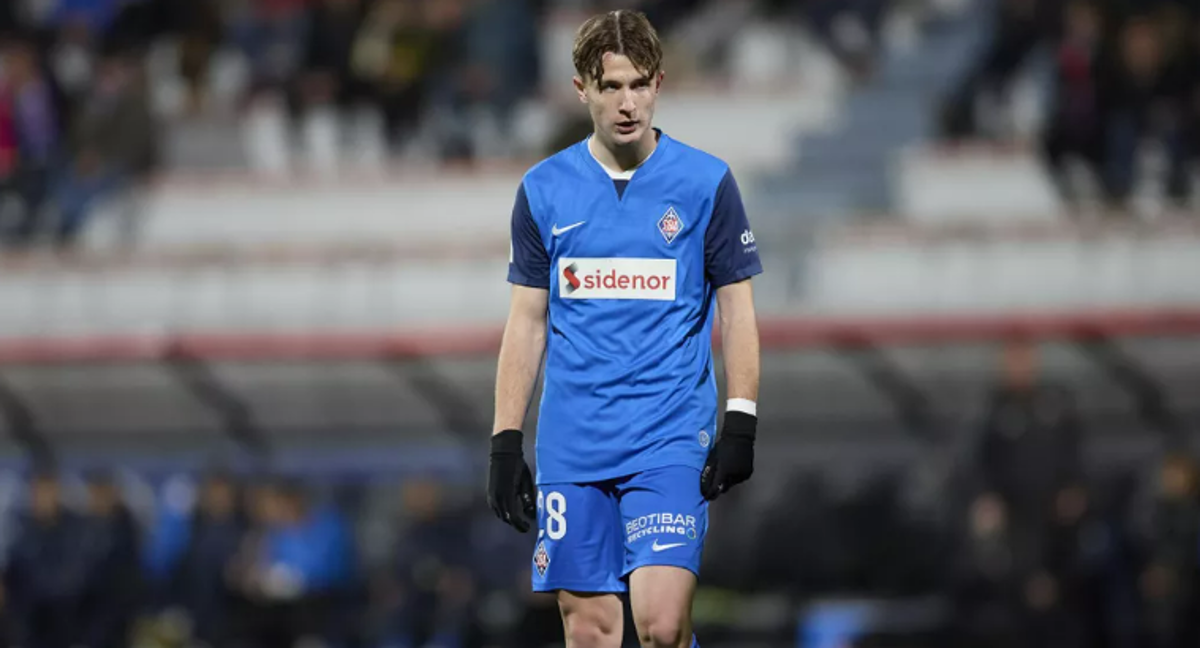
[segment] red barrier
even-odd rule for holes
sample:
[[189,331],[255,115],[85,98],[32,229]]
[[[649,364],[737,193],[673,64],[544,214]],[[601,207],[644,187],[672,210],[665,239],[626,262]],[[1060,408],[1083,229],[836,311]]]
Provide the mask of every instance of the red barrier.
[[[379,333],[247,334],[202,334],[64,338],[0,339],[0,364],[63,364],[97,362],[152,362],[179,356],[228,361],[342,360],[436,356],[475,356],[495,354],[503,332],[497,327],[478,328]],[[1083,339],[1099,335],[1119,338],[1164,336],[1179,337],[1200,337],[1200,309],[1167,309],[1163,310],[871,318],[789,318],[765,319],[760,322],[761,344],[766,351],[871,344],[886,345],[935,345],[996,341],[1018,338],[1041,339]]]

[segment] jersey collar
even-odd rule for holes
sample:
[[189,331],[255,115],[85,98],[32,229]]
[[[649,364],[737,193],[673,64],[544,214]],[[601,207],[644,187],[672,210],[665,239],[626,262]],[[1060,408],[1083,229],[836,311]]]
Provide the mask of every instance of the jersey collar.
[[587,136],[581,143],[581,155],[585,158],[584,163],[588,165],[607,178],[617,180],[631,180],[635,174],[644,175],[663,157],[663,150],[670,140],[667,134],[658,128],[652,128],[658,135],[658,142],[655,148],[651,153],[639,166],[624,172],[616,172],[603,165],[595,156],[590,149],[590,143],[592,135]]

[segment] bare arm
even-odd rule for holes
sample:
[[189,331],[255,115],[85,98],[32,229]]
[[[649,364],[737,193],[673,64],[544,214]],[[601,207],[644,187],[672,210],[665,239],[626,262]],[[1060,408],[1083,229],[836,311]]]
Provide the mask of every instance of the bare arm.
[[760,374],[760,347],[751,280],[745,280],[717,288],[717,295],[720,323],[720,331],[725,368],[728,399],[743,399],[756,402],[758,397]]
[[493,434],[508,429],[521,429],[523,425],[536,382],[545,349],[546,327],[546,316],[549,294],[547,290],[518,285],[512,287],[510,310],[502,341],[497,369]]

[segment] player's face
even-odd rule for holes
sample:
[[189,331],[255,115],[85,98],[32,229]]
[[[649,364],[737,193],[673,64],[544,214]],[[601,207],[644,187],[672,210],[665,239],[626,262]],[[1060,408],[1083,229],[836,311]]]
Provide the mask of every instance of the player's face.
[[640,70],[624,55],[609,53],[604,55],[604,72],[599,82],[585,83],[577,77],[575,83],[580,100],[588,106],[595,128],[596,135],[610,146],[620,147],[638,142],[650,132],[656,101],[663,76],[661,72],[652,77]]

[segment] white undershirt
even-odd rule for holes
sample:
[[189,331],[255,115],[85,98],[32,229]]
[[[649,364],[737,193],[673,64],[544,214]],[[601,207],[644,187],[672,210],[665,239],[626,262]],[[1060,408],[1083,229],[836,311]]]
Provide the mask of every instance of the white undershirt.
[[613,170],[600,161],[592,149],[592,136],[589,136],[587,144],[588,151],[605,172],[614,180],[631,180],[635,172],[651,158],[657,150],[657,146],[651,152],[638,166],[628,170],[620,171]]

